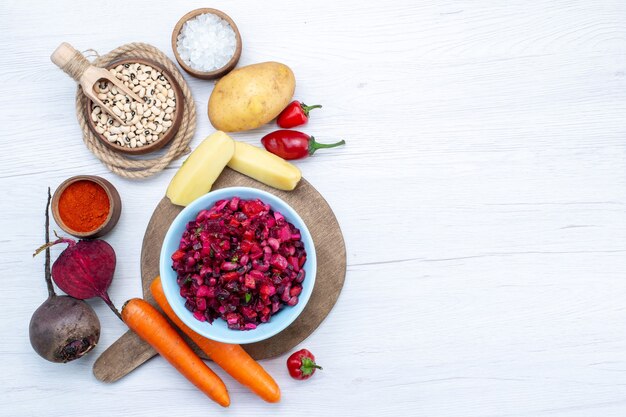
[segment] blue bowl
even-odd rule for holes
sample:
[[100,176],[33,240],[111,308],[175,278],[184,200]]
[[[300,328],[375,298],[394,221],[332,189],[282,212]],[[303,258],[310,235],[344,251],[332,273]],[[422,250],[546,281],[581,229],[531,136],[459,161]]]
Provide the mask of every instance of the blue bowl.
[[[316,274],[316,253],[311,235],[303,220],[286,202],[271,194],[257,189],[245,187],[231,187],[216,190],[202,196],[195,200],[179,213],[170,226],[163,243],[160,256],[160,274],[165,295],[170,305],[178,317],[188,326],[196,332],[210,339],[224,343],[243,344],[258,342],[270,338],[288,327],[301,313],[305,307],[310,297],[314,286]],[[171,255],[178,249],[180,240],[188,222],[194,220],[200,211],[212,207],[216,201],[232,198],[236,196],[244,200],[259,199],[270,205],[272,209],[283,214],[286,220],[300,230],[301,238],[307,253],[307,260],[303,268],[306,274],[298,304],[292,307],[286,305],[278,312],[272,315],[268,322],[259,324],[255,330],[233,330],[228,328],[226,322],[219,317],[211,324],[197,320],[190,311],[185,308],[185,299],[180,295],[176,272],[172,268]]]

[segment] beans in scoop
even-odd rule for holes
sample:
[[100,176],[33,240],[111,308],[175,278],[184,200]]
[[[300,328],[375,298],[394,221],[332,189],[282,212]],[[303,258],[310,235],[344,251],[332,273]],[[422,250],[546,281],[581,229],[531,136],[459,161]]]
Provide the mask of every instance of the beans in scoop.
[[112,111],[126,123],[121,124],[106,113],[98,105],[94,105],[90,116],[95,125],[95,130],[110,142],[124,147],[135,148],[146,146],[160,139],[173,124],[173,119],[176,109],[176,97],[173,89],[169,81],[161,71],[150,66],[139,63],[126,63],[117,66],[109,71],[142,99],[142,103],[136,101],[105,81],[96,82],[95,92],[104,105],[110,107]]

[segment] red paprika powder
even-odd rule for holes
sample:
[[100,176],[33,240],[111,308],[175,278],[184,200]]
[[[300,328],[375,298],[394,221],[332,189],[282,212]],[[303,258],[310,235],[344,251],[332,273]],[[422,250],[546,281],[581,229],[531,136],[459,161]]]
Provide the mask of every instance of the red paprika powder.
[[107,194],[104,188],[98,184],[88,180],[79,180],[66,187],[59,199],[58,209],[60,217],[64,224],[69,228],[77,232],[89,232],[95,230],[105,222],[109,214],[110,208],[110,202]]

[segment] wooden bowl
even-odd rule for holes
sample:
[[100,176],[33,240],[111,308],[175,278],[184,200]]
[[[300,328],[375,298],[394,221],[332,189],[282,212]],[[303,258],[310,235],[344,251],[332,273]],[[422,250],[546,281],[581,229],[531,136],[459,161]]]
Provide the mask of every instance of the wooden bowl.
[[[110,182],[103,178],[97,176],[87,175],[78,175],[70,178],[64,181],[55,191],[52,198],[51,205],[52,213],[55,220],[59,227],[67,233],[79,238],[93,238],[102,236],[111,231],[118,221],[121,213],[122,205],[120,196],[116,188]],[[99,185],[104,189],[108,197],[110,207],[108,216],[102,225],[92,231],[84,232],[75,231],[66,225],[61,218],[59,211],[59,205],[60,197],[68,186],[78,181],[84,181],[90,181]]]
[[[211,8],[199,8],[186,14],[178,21],[173,30],[171,40],[172,48],[176,59],[179,64],[186,72],[195,77],[202,79],[213,79],[221,77],[232,70],[236,65],[240,58],[242,50],[242,41],[240,33],[234,21],[226,14],[219,10]],[[190,68],[181,58],[177,49],[177,38],[185,22],[201,14],[213,14],[225,20],[232,28],[236,36],[236,46],[235,51],[232,57],[224,67],[208,72],[203,72]]]
[[95,103],[88,99],[85,110],[86,112],[86,119],[91,130],[98,139],[106,146],[121,153],[136,155],[145,154],[159,150],[170,142],[176,134],[181,124],[184,111],[184,100],[182,90],[180,86],[171,74],[171,73],[158,64],[153,61],[141,58],[125,58],[127,59],[118,60],[106,66],[107,70],[113,68],[121,64],[132,63],[137,63],[150,66],[159,70],[169,82],[174,92],[176,100],[176,109],[173,114],[172,123],[170,127],[160,139],[145,146],[133,148],[118,145],[110,142],[102,135],[95,130],[96,125],[91,118],[91,113]]

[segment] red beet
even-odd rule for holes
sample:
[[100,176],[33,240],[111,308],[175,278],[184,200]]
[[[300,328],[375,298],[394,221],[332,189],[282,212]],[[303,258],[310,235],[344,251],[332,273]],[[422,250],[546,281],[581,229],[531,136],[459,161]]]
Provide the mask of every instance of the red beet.
[[59,288],[72,297],[83,300],[96,297],[102,298],[107,305],[121,318],[109,297],[107,291],[112,281],[116,263],[116,257],[113,248],[106,242],[100,239],[75,241],[68,238],[59,238],[48,246],[52,246],[61,243],[66,243],[69,245],[59,256],[52,266],[52,278]]
[[29,336],[32,347],[41,357],[50,361],[64,363],[80,358],[96,346],[100,335],[100,322],[95,312],[85,301],[66,296],[56,296],[51,278],[49,239],[49,218],[50,192],[48,188],[48,202],[46,208],[46,235],[45,278],[48,289],[48,299],[36,310],[31,319],[29,327]]
[[106,303],[110,302],[107,291],[112,281],[116,263],[116,257],[113,248],[106,242],[102,240],[83,240],[76,242],[70,239],[63,239],[69,245],[61,254],[52,266],[52,278],[59,288],[71,296],[78,299],[87,299],[97,297],[103,298]]
[[85,301],[66,296],[58,296],[54,293],[36,310],[31,319],[29,327],[29,336],[32,347],[41,357],[51,362],[64,363],[80,358],[94,348],[98,342],[100,335],[100,322],[94,310]]

